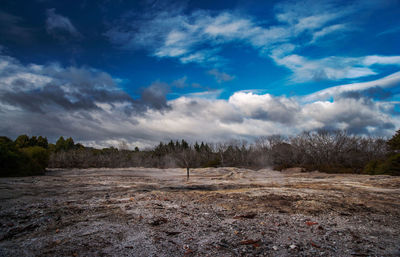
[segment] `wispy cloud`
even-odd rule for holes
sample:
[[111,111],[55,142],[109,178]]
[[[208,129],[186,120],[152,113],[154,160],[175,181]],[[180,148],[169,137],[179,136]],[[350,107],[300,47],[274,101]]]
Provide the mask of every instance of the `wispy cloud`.
[[328,35],[335,34],[342,32],[342,33],[346,31],[351,30],[349,26],[345,24],[336,24],[326,27],[322,28],[321,30],[317,31],[312,35],[312,39],[310,42],[310,44],[314,44],[315,43],[320,39]]
[[338,96],[346,92],[363,91],[372,88],[376,87],[385,88],[389,88],[397,86],[400,84],[400,72],[396,72],[386,77],[371,81],[366,82],[346,84],[328,88],[311,94],[302,99],[309,102],[320,100],[327,100],[333,97]]
[[171,83],[171,85],[176,87],[179,88],[184,88],[188,86],[187,81],[187,76],[183,76],[182,78],[175,80]]
[[278,65],[285,66],[293,72],[292,79],[293,82],[303,82],[312,80],[316,81],[325,80],[336,80],[356,78],[364,77],[378,74],[374,67],[377,65],[393,65],[400,66],[400,56],[380,56],[350,57],[339,57],[333,56],[320,59],[309,59],[305,57],[294,54],[290,55],[282,55],[276,54],[271,56]]
[[[176,8],[151,10],[145,15],[137,14],[128,16],[114,23],[105,34],[112,43],[125,49],[133,49],[142,48],[150,51],[152,55],[161,58],[175,58],[184,63],[198,63],[214,66],[224,60],[221,51],[225,45],[234,42],[249,46],[259,52],[262,57],[269,56],[279,65],[287,67],[294,73],[292,77],[294,81],[301,82],[312,80],[334,80],[348,78],[358,78],[376,74],[376,71],[369,67],[373,64],[390,65],[398,63],[397,56],[377,57],[369,56],[365,58],[364,63],[360,63],[360,58],[333,56],[315,60],[293,53],[294,49],[299,50],[306,45],[314,44],[323,38],[336,33],[344,33],[354,29],[350,21],[343,19],[352,15],[355,11],[359,11],[368,7],[357,2],[346,5],[339,5],[332,1],[307,1],[307,3],[291,1],[287,1],[276,5],[274,9],[276,22],[271,25],[266,25],[255,18],[240,12],[226,10],[218,13],[204,10],[199,10],[189,13],[184,7]],[[224,81],[220,75],[218,81]],[[301,36],[303,43],[298,43]]]
[[144,48],[151,51],[154,56],[162,57],[178,58],[182,63],[195,62],[199,63],[210,62],[218,62],[218,58],[219,46],[223,45],[230,42],[239,40],[251,45],[256,48],[262,48],[274,43],[285,40],[289,35],[289,31],[284,28],[275,27],[267,28],[259,26],[250,18],[246,17],[226,11],[218,14],[214,14],[208,11],[196,11],[189,14],[185,14],[182,8],[179,13],[170,10],[153,12],[144,17],[140,16],[136,16],[130,20],[125,20],[121,21],[109,29],[105,34],[113,43],[126,49]]
[[72,23],[69,18],[56,13],[56,10],[53,8],[47,10],[46,29],[47,33],[57,38],[61,39],[65,39],[66,35],[67,34],[76,38],[80,38],[82,36],[81,35],[76,28]]
[[392,28],[391,28],[383,31],[377,34],[377,36],[381,36],[390,34],[397,33],[400,31],[400,26]]
[[363,65],[369,66],[376,65],[395,65],[400,66],[400,56],[385,56],[374,55],[370,56],[367,56],[363,58],[362,57],[362,61]]
[[230,81],[234,79],[235,77],[235,76],[227,74],[228,73],[222,72],[216,69],[211,69],[213,70],[209,70],[207,73],[213,76],[217,81],[219,83]]

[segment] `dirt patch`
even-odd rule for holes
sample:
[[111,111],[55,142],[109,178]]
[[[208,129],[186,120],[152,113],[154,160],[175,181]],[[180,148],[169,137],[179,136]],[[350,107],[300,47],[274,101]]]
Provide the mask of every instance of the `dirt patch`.
[[115,169],[59,170],[47,172],[46,176],[18,178],[0,178],[0,256],[283,256],[287,255],[308,256],[398,256],[400,252],[400,201],[398,196],[400,192],[400,178],[385,176],[338,175],[318,173],[302,173],[297,170],[290,170],[282,173],[265,169],[258,171],[234,168],[202,169],[193,170],[190,180],[186,183],[186,169],[170,169],[166,170],[134,168],[130,169]]

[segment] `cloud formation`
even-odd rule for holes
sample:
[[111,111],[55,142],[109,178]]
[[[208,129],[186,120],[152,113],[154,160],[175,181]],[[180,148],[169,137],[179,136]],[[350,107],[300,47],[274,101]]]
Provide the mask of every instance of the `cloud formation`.
[[92,68],[63,67],[57,64],[43,65],[30,64],[24,65],[14,58],[0,55],[0,118],[5,121],[0,126],[1,134],[12,135],[27,133],[42,134],[51,137],[70,134],[78,139],[96,140],[113,137],[114,131],[106,129],[117,125],[123,119],[124,123],[133,124],[137,123],[136,117],[144,115],[147,110],[151,108],[161,110],[168,107],[165,97],[166,91],[163,91],[161,86],[154,84],[142,90],[141,98],[134,99],[118,87],[117,80],[106,73]]
[[399,86],[400,82],[400,72],[397,72],[383,78],[372,81],[348,84],[336,86],[321,90],[304,97],[304,100],[309,102],[323,99],[326,100],[343,94],[347,92],[355,92],[364,91],[369,89],[378,87],[381,88],[389,88]]
[[71,36],[75,38],[79,38],[82,36],[81,35],[76,28],[72,23],[69,18],[56,13],[56,11],[53,7],[52,9],[48,9],[46,12],[47,16],[46,23],[46,29],[47,33],[58,39],[65,39],[67,35]]
[[218,83],[220,83],[230,81],[234,79],[235,77],[226,73],[219,71],[216,69],[211,69],[213,70],[209,70],[208,73],[209,74],[213,76],[215,76],[214,77]]
[[[274,9],[275,19],[273,23],[257,20],[256,18],[238,11],[225,10],[220,12],[215,12],[203,10],[188,12],[184,6],[176,6],[160,8],[151,8],[144,14],[134,14],[126,15],[114,23],[105,34],[113,44],[127,50],[144,49],[159,58],[176,58],[182,63],[197,63],[213,67],[220,66],[226,61],[221,52],[226,45],[233,43],[240,46],[244,45],[249,46],[259,53],[263,57],[270,57],[276,64],[287,68],[293,72],[292,81],[297,82],[350,79],[359,78],[377,74],[371,66],[376,65],[400,65],[399,56],[382,56],[348,57],[334,56],[318,59],[309,58],[298,53],[304,47],[318,42],[329,36],[339,33],[343,35],[355,29],[355,25],[351,23],[350,18],[354,13],[376,7],[373,1],[367,4],[356,1],[342,6],[332,1],[311,1],[287,1],[276,4]],[[215,69],[211,69],[219,82],[224,81],[222,74],[217,74]]]
[[[184,138],[189,140],[220,141],[232,139],[253,139],[258,136],[273,134],[292,134],[307,130],[326,128],[338,128],[361,134],[390,135],[400,124],[399,118],[391,113],[396,103],[388,101],[381,89],[398,83],[400,76],[396,73],[377,81],[372,81],[367,84],[342,85],[334,89],[303,97],[279,97],[268,94],[257,94],[250,92],[235,92],[227,99],[217,99],[194,94],[179,97],[168,101],[166,97],[170,86],[162,82],[155,82],[142,90],[140,99],[133,99],[118,87],[117,80],[107,73],[90,68],[64,67],[54,64],[48,65],[22,64],[14,58],[7,56],[0,56],[0,119],[5,122],[0,123],[0,133],[12,136],[27,133],[31,135],[44,135],[53,140],[61,135],[73,137],[80,142],[98,146],[108,146],[112,143],[124,141],[140,147],[153,145],[159,141]],[[382,101],[375,101],[371,95],[380,96]],[[342,93],[351,91],[353,95]],[[379,89],[372,85],[380,85]]]

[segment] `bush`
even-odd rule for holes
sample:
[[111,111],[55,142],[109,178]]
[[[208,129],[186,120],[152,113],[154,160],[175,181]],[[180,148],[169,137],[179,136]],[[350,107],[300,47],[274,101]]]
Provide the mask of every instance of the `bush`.
[[31,175],[43,174],[45,170],[48,165],[49,159],[49,154],[47,150],[42,147],[36,146],[32,146],[34,147],[29,147],[21,149],[21,151],[29,160],[29,161],[25,166],[25,171]]
[[20,160],[22,156],[22,155],[18,150],[15,145],[13,141],[6,137],[0,137],[0,176],[11,176],[19,170],[20,164]]
[[0,176],[22,176],[39,175],[44,173],[46,167],[47,167],[49,155],[47,150],[41,147],[37,146],[27,147],[20,149],[17,146],[15,142],[6,137],[0,137]]

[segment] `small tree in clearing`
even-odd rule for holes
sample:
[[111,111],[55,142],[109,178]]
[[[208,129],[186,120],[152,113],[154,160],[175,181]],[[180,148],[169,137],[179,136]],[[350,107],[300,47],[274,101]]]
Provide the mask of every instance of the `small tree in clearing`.
[[198,155],[194,149],[192,149],[189,145],[189,147],[181,149],[181,150],[176,152],[174,158],[175,156],[176,163],[179,167],[184,168],[186,168],[187,174],[187,181],[189,180],[190,172],[190,168],[192,168],[197,167],[198,163]]

